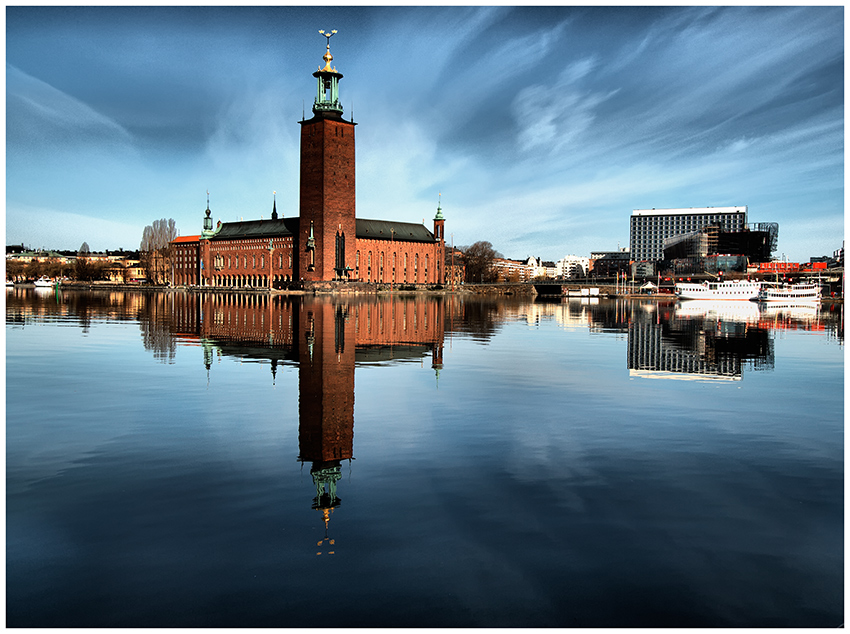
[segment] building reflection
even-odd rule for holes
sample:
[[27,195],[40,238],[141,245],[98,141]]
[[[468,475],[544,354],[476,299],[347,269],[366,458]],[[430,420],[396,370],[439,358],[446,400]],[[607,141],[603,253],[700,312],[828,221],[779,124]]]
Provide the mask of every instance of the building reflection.
[[311,507],[321,513],[326,534],[317,544],[317,555],[335,553],[335,543],[329,533],[331,516],[342,503],[337,488],[342,475],[342,462],[354,459],[355,366],[363,364],[430,358],[435,374],[442,368],[444,332],[444,302],[439,299],[388,299],[384,301],[349,299],[340,300],[245,294],[181,294],[174,297],[171,325],[172,336],[185,339],[194,336],[204,348],[204,362],[209,373],[215,354],[270,361],[273,382],[279,365],[296,365],[298,369],[299,403],[298,461],[310,464],[310,472],[315,491]]
[[774,365],[774,345],[768,329],[761,326],[759,305],[753,302],[684,302],[665,306],[646,305],[646,310],[635,312],[628,331],[628,365],[631,376],[651,378],[718,380],[742,380],[745,366],[757,370],[771,369]]

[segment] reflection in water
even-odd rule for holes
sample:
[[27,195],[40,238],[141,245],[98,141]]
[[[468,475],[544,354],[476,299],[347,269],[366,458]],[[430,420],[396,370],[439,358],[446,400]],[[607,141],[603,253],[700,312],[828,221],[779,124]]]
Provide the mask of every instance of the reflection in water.
[[773,341],[769,337],[768,330],[759,326],[759,306],[753,302],[684,302],[672,308],[660,305],[654,313],[637,313],[640,317],[631,323],[629,329],[628,364],[631,375],[647,378],[666,378],[714,380],[741,380],[744,366],[748,365],[757,370],[771,369],[774,365]]
[[444,335],[444,302],[424,299],[394,299],[379,302],[353,299],[327,301],[252,294],[179,294],[170,296],[170,321],[168,325],[172,340],[195,338],[203,344],[205,365],[208,373],[215,354],[270,361],[273,381],[278,364],[297,364],[299,380],[299,462],[311,464],[310,472],[315,489],[312,508],[321,512],[326,535],[318,543],[317,555],[334,553],[335,541],[329,536],[331,514],[343,503],[337,491],[342,461],[353,459],[354,420],[354,381],[356,364],[420,359],[430,353],[432,367],[437,373],[441,367]]
[[[321,613],[328,625],[369,626],[680,626],[840,624],[841,552],[843,462],[839,354],[810,335],[783,340],[781,329],[793,328],[842,340],[841,311],[801,311],[647,301],[540,301],[459,298],[293,298],[246,294],[62,292],[46,296],[7,290],[7,329],[12,363],[7,457],[9,616],[11,625],[314,626],[316,598],[335,577],[334,610]],[[750,369],[772,369],[772,376],[718,403],[715,383],[629,381],[630,368],[688,378],[714,376],[738,381]],[[436,384],[445,344],[451,381]],[[144,364],[126,356],[142,342],[151,356]],[[355,379],[358,384],[358,447],[354,446]],[[204,365],[222,389],[204,388]],[[107,321],[139,321],[139,326],[103,327]],[[808,396],[821,390],[815,414]],[[217,356],[238,362],[213,364]]]

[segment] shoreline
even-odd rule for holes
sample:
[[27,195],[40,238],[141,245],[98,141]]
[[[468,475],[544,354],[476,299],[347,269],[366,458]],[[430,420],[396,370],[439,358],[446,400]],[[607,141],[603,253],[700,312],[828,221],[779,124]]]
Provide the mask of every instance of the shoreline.
[[[443,288],[392,288],[386,285],[355,283],[327,283],[307,289],[283,289],[224,287],[177,286],[104,282],[61,282],[48,288],[63,290],[88,290],[154,292],[227,293],[248,294],[262,294],[283,296],[334,295],[414,296],[419,295],[442,296],[451,295],[507,297],[547,300],[623,299],[659,302],[678,302],[677,296],[667,293],[656,293],[650,294],[601,292],[597,295],[582,295],[573,293],[580,288],[599,288],[598,286],[573,288],[569,294],[549,295],[538,293],[531,284],[499,285],[486,284],[476,285],[465,285],[459,289]],[[843,297],[824,297],[820,301],[821,305],[843,304]],[[36,288],[33,283],[15,283],[14,288]]]

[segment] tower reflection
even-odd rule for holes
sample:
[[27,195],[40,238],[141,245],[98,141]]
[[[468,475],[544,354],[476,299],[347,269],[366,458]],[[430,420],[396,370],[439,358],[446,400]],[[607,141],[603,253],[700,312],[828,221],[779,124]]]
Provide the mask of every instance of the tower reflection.
[[342,462],[354,458],[355,367],[359,364],[370,364],[429,358],[436,374],[442,367],[445,312],[444,302],[440,298],[330,299],[241,294],[182,294],[174,297],[170,327],[176,337],[197,337],[204,350],[204,362],[208,372],[215,354],[270,362],[273,382],[280,365],[297,365],[299,398],[298,462],[310,464],[310,473],[315,489],[311,507],[321,513],[325,531],[324,538],[318,541],[318,554],[334,554],[335,542],[329,533],[331,515],[343,504],[337,490],[342,474]]
[[760,313],[758,305],[752,302],[684,302],[673,306],[645,306],[646,310],[635,312],[628,331],[628,364],[630,375],[645,378],[654,378],[704,380],[742,380],[745,365],[757,370],[770,369],[774,364],[774,346],[768,330],[760,325]]

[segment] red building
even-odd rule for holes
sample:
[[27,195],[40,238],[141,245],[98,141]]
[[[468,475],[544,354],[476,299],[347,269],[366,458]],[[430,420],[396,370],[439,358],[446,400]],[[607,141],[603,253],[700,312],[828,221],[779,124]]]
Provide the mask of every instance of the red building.
[[[313,117],[301,122],[300,217],[279,218],[274,200],[271,219],[213,224],[208,200],[202,231],[195,246],[198,266],[194,279],[185,267],[175,270],[174,283],[219,287],[282,288],[294,283],[307,285],[332,281],[414,285],[433,285],[446,283],[443,259],[445,221],[439,204],[432,231],[422,224],[356,218],[355,122],[344,119],[339,97],[339,81],[344,76],[333,67],[329,44],[330,35],[326,35],[328,43],[323,66],[312,74],[317,80],[317,94],[312,109]],[[181,243],[179,239],[172,244],[181,249],[188,247],[188,240]]]
[[199,247],[200,243],[200,235],[178,237],[172,241],[172,278],[174,285],[189,285],[198,284],[200,269]]

